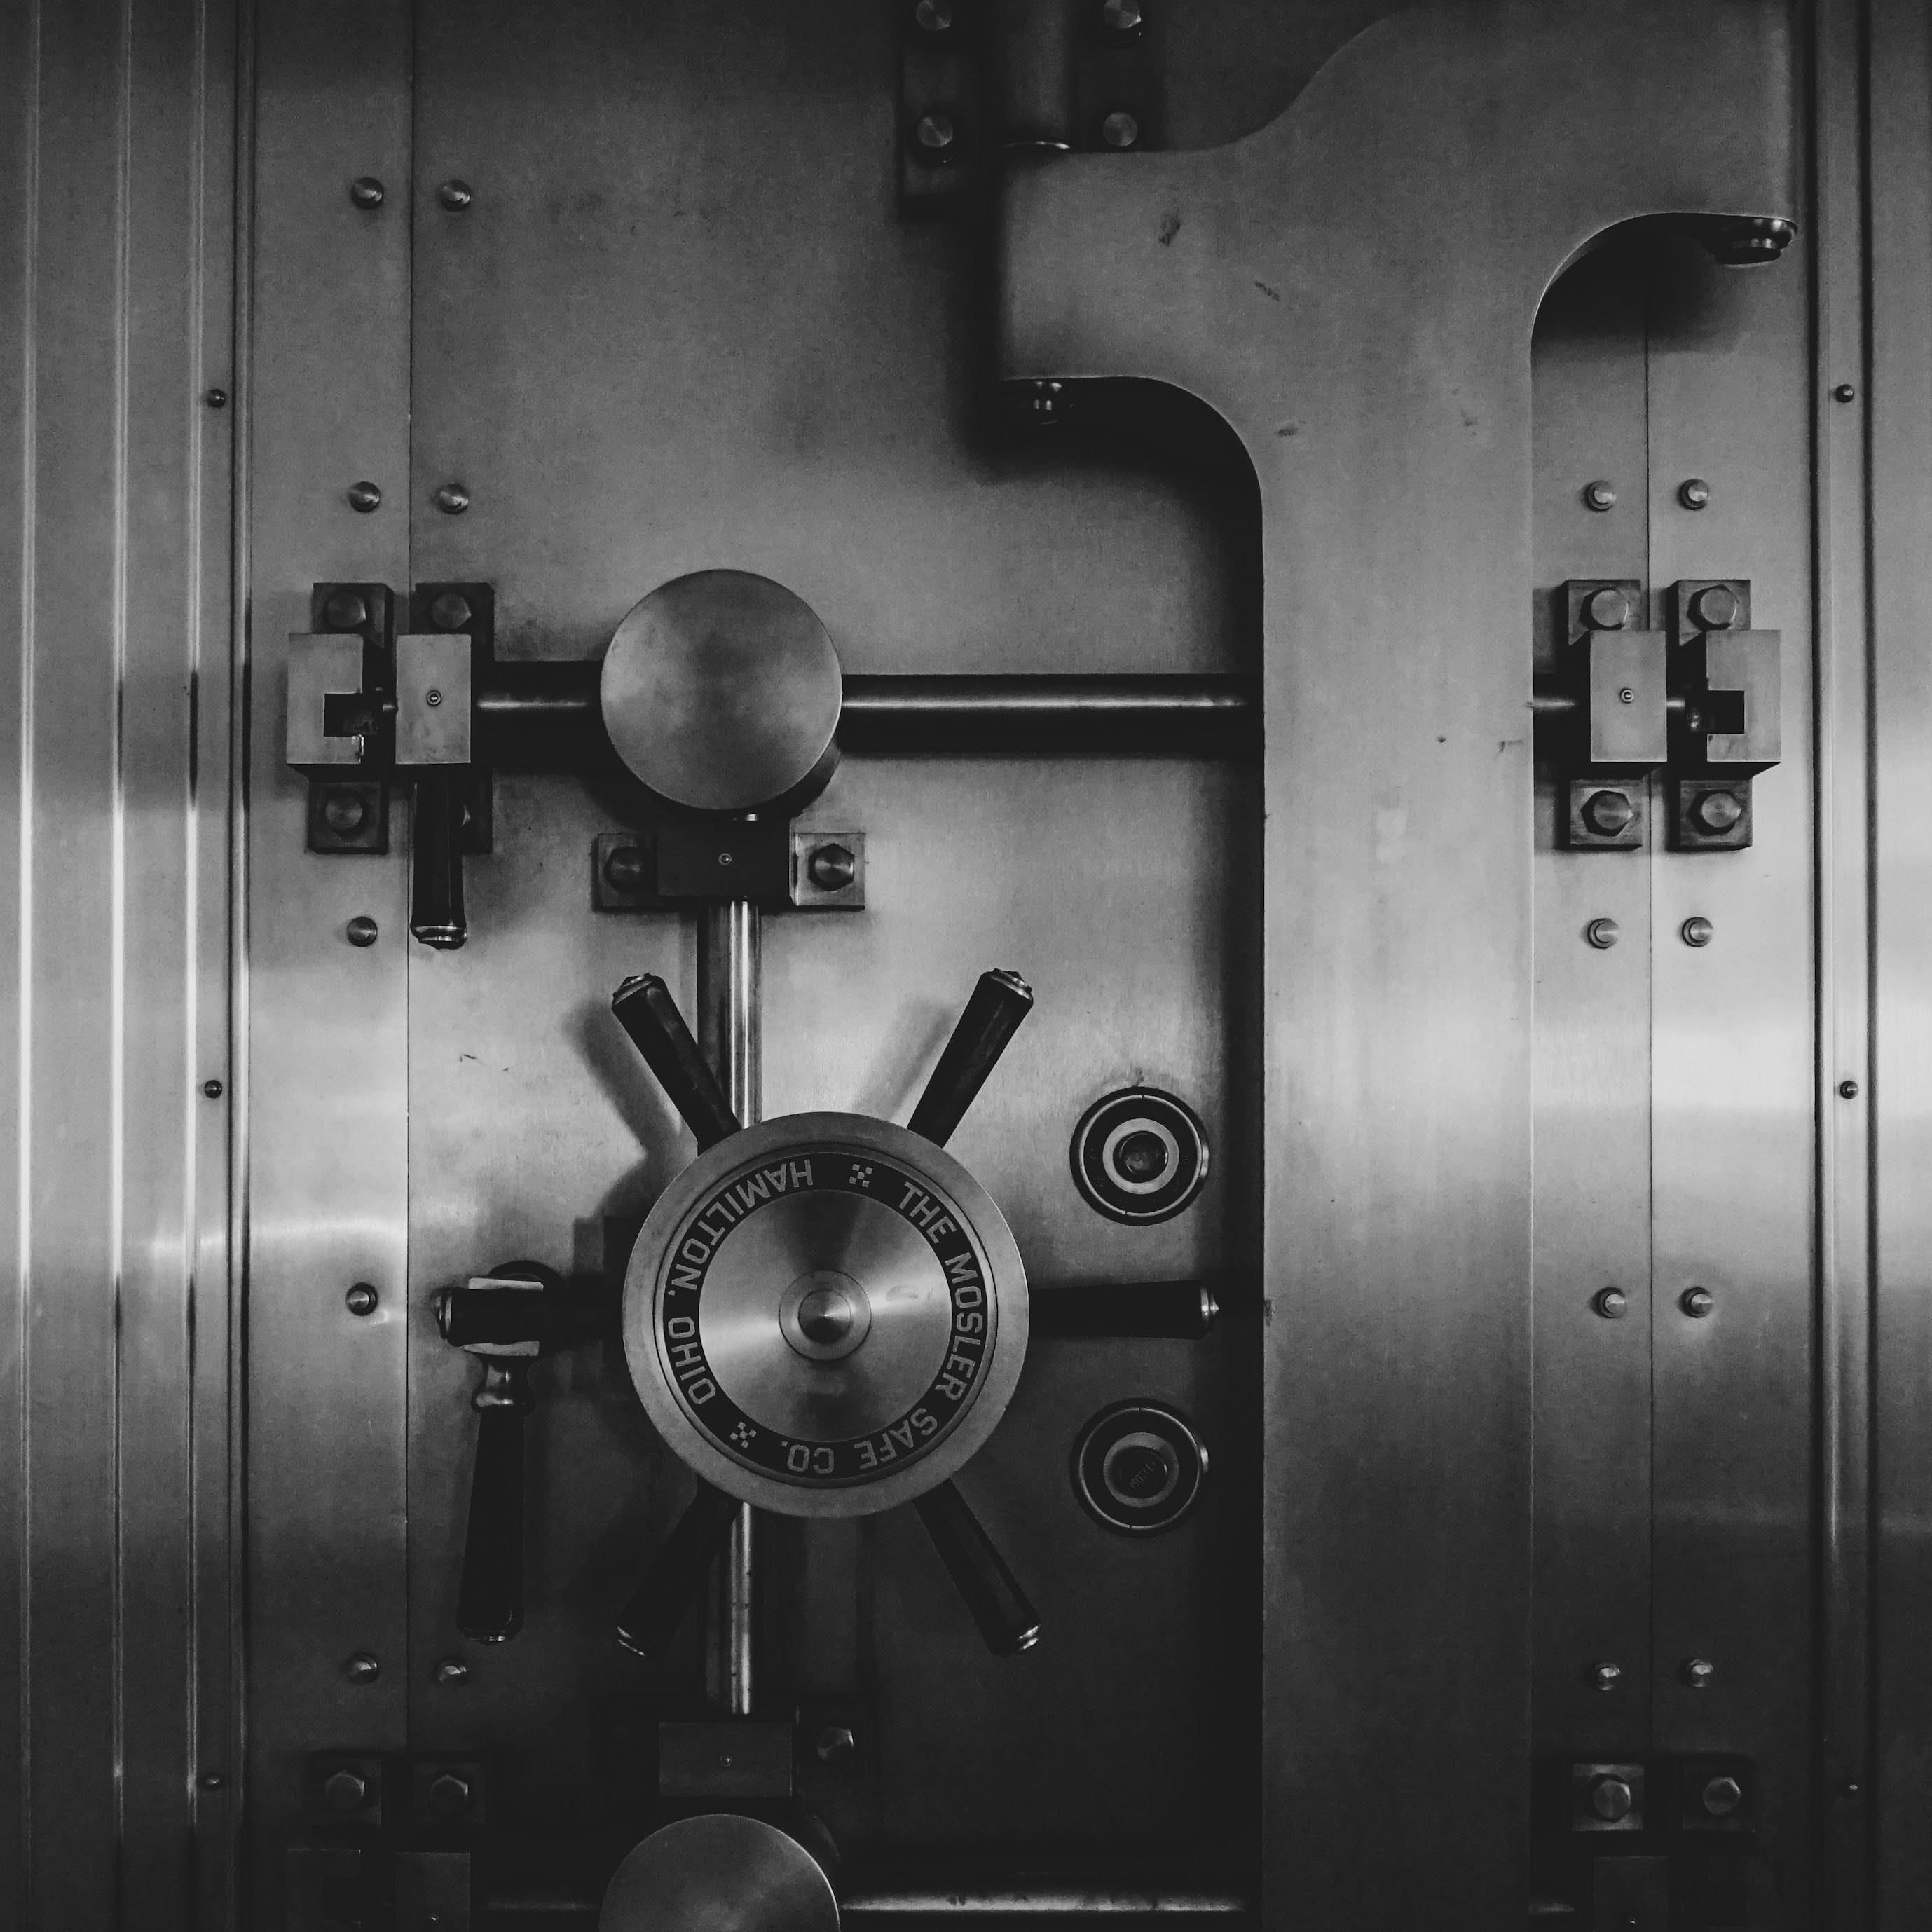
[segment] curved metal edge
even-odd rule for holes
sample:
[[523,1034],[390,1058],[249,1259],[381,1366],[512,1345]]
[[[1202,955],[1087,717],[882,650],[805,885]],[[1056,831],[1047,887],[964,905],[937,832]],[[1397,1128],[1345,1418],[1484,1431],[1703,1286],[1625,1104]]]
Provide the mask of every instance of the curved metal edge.
[[[1016,1243],[996,1202],[956,1159],[908,1130],[872,1116],[816,1112],[778,1117],[732,1136],[700,1155],[668,1186],[650,1213],[633,1249],[626,1278],[622,1326],[626,1358],[641,1402],[665,1444],[703,1480],[746,1502],[789,1516],[832,1518],[873,1514],[913,1499],[957,1473],[991,1436],[1016,1390],[1030,1328],[1025,1272]],[[878,1154],[930,1178],[971,1231],[986,1259],[992,1321],[990,1363],[970,1408],[938,1445],[918,1462],[870,1483],[838,1490],[802,1490],[753,1472],[716,1447],[694,1426],[676,1397],[655,1343],[656,1301],[675,1232],[702,1198],[738,1166],[802,1144],[842,1146]]]

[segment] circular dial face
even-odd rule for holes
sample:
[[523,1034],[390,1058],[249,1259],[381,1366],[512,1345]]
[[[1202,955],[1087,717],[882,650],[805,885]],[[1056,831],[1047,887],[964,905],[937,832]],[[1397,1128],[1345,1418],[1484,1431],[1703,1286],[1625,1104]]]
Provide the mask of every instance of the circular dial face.
[[670,1446],[699,1474],[730,1494],[785,1514],[820,1516],[866,1514],[914,1497],[955,1472],[992,1432],[1016,1382],[1028,1332],[1025,1284],[1016,1249],[996,1207],[958,1164],[921,1136],[869,1117],[819,1113],[773,1120],[732,1137],[705,1153],[666,1190],[641,1232],[627,1275],[624,1322],[626,1354],[642,1400]]

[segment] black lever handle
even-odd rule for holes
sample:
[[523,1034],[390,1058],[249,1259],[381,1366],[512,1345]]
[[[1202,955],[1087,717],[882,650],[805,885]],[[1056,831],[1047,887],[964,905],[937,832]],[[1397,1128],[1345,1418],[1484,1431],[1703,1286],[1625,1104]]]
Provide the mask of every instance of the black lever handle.
[[640,1656],[656,1659],[666,1654],[686,1612],[705,1580],[712,1561],[726,1540],[740,1505],[734,1498],[700,1480],[694,1498],[655,1557],[618,1620],[617,1639],[624,1647]]
[[1035,1335],[1151,1337],[1198,1340],[1211,1331],[1221,1310],[1212,1286],[1200,1281],[1170,1281],[1029,1288],[1030,1329]]
[[1040,1636],[1040,1621],[1010,1570],[955,1484],[949,1480],[915,1499],[915,1508],[988,1648],[995,1655],[1014,1656],[1034,1647]]
[[479,1417],[457,1620],[458,1628],[471,1638],[488,1642],[504,1642],[515,1635],[524,1623],[524,1416],[535,1406],[528,1380],[532,1354],[487,1358],[484,1381],[472,1400]]
[[418,940],[440,950],[462,947],[466,938],[462,849],[464,809],[462,783],[468,776],[466,768],[442,768],[422,774],[416,782],[412,824],[411,932]]
[[701,1152],[740,1130],[740,1125],[721,1085],[682,1016],[663,979],[647,974],[626,980],[613,997],[612,1009],[672,1103],[692,1132]]
[[942,1147],[950,1137],[1034,1004],[1032,988],[1016,973],[999,969],[982,974],[908,1124],[910,1130]]

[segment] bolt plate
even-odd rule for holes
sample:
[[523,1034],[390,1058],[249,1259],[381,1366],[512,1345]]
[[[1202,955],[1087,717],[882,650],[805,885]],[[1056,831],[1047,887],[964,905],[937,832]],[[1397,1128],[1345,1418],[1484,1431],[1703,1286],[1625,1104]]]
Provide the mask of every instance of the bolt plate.
[[[1575,1832],[1642,1832],[1645,1825],[1646,1768],[1642,1763],[1592,1762],[1572,1763],[1568,1768],[1570,1799],[1570,1827]],[[1593,1801],[1593,1795],[1600,1780],[1616,1780],[1628,1789],[1631,1801],[1628,1811],[1621,1818],[1607,1819],[1600,1815]]]
[[[1568,780],[1564,843],[1571,850],[1628,850],[1643,849],[1646,842],[1646,809],[1647,788],[1641,782],[1606,782],[1597,780],[1574,778]],[[1605,791],[1621,794],[1634,809],[1629,824],[1615,832],[1599,832],[1591,824],[1585,811],[1592,800]]]
[[[805,829],[794,826],[790,837],[790,903],[796,908],[807,910],[863,910],[866,904],[866,834],[859,830]],[[812,876],[811,860],[814,853],[828,845],[840,846],[851,854],[854,870],[851,883],[842,887],[827,888],[818,884]]]
[[[1672,824],[1673,848],[1680,851],[1739,850],[1753,844],[1752,787],[1748,778],[1684,778],[1678,781]],[[1733,794],[1743,806],[1743,812],[1735,825],[1719,832],[1706,830],[1697,816],[1700,800],[1714,792]]]
[[[388,849],[387,785],[380,778],[310,780],[308,788],[307,843],[309,851],[320,854],[386,854]],[[351,800],[361,811],[361,822],[350,830],[338,831],[329,820],[331,802]]]

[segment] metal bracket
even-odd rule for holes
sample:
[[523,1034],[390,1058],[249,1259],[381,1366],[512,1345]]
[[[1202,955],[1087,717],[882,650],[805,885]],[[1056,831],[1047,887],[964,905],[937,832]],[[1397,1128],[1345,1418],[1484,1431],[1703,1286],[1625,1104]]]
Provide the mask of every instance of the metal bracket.
[[668,820],[652,829],[596,835],[592,844],[592,898],[597,910],[654,910],[680,904],[748,898],[767,907],[824,910],[859,910],[865,908],[865,834],[858,830],[790,827],[772,823]]

